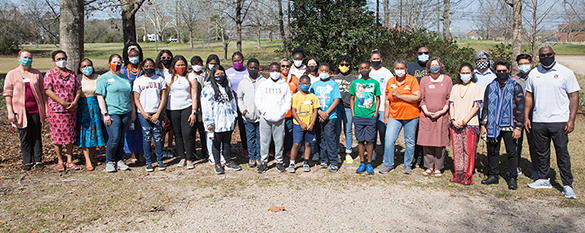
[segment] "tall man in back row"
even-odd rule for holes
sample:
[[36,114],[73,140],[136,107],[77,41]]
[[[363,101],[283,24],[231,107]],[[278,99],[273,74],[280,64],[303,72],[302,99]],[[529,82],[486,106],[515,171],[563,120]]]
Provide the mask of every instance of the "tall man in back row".
[[[407,74],[414,76],[417,80],[420,85],[421,78],[428,75],[427,73],[426,64],[430,57],[430,52],[428,48],[424,47],[420,47],[417,52],[417,61],[410,63],[407,67]],[[423,153],[422,146],[418,145],[415,140],[415,146],[414,159],[413,163],[417,168],[423,164]],[[417,130],[417,134],[414,139],[418,138],[418,128]]]
[[[543,44],[539,49],[539,56],[541,65],[530,71],[526,85],[526,90],[524,116],[524,124],[527,131],[532,132],[534,139],[535,149],[538,159],[539,179],[527,186],[534,189],[547,188],[552,188],[549,177],[550,167],[550,141],[553,141],[556,152],[558,165],[563,186],[563,193],[566,198],[577,199],[572,187],[573,179],[571,171],[571,164],[568,149],[568,134],[574,130],[574,124],[578,107],[580,87],[572,70],[556,62],[554,48],[548,44]],[[528,117],[532,111],[532,120]]]

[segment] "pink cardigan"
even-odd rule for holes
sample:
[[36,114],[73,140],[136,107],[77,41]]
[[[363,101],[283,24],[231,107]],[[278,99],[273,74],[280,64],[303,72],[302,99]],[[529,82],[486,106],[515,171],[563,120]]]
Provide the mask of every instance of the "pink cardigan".
[[[17,123],[12,125],[19,129],[26,128],[27,126],[26,110],[25,105],[25,83],[18,67],[8,72],[5,78],[3,96],[8,96],[12,97],[12,105],[13,109],[16,114]],[[30,83],[31,89],[36,100],[39,112],[41,123],[46,119],[47,99],[44,89],[43,77],[41,75],[40,71],[36,69],[30,68],[29,71],[32,75],[30,78]]]

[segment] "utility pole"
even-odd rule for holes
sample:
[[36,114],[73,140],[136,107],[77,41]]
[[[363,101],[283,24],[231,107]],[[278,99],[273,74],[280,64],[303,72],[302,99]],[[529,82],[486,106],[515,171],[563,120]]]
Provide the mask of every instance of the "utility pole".
[[440,5],[440,1],[442,0],[437,0],[437,11],[436,9],[437,15],[437,33],[441,34],[440,33],[440,24],[441,20]]
[[376,24],[379,25],[379,0],[376,0]]
[[402,0],[400,0],[400,27],[398,28],[402,29],[403,27],[403,7]]

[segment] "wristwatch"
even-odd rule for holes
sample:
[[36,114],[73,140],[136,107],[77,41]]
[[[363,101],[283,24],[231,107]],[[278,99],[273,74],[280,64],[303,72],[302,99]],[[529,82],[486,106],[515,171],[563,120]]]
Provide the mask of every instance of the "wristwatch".
[[191,115],[196,115],[197,114],[196,110],[194,113],[193,111]]

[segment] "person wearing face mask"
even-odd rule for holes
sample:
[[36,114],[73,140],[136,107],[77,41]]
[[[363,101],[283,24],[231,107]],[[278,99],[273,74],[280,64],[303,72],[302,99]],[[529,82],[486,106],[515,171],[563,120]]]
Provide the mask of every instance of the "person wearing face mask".
[[[226,70],[226,74],[233,90],[236,92],[238,91],[239,83],[247,77],[249,76],[249,72],[244,65],[244,56],[239,52],[235,52],[232,56],[233,67]],[[249,157],[248,145],[247,144],[246,132],[244,124],[240,110],[238,109],[237,125],[238,125],[242,148],[243,153],[241,154],[245,157]]]
[[107,140],[107,135],[105,131],[105,127],[100,113],[99,106],[96,95],[96,87],[98,75],[94,72],[93,63],[90,59],[84,58],[79,64],[78,75],[81,75],[81,96],[78,102],[76,129],[77,139],[74,145],[81,147],[85,158],[86,170],[90,171],[94,169],[94,165],[97,165],[95,158],[96,147],[105,145]]
[[233,170],[238,171],[243,169],[231,160],[231,136],[235,127],[237,112],[236,96],[230,86],[224,68],[220,65],[216,65],[210,72],[212,75],[202,91],[201,97],[201,101],[203,113],[203,121],[207,130],[214,132],[213,149],[214,161],[220,161],[220,150],[226,161],[225,168],[220,164],[216,162],[214,171],[218,174],[224,174],[224,170]]
[[220,65],[220,61],[219,57],[215,54],[210,54],[206,60],[206,65],[204,75],[206,78],[205,82],[209,81],[206,79],[211,76],[210,72],[215,66]]
[[[164,79],[169,90],[166,108],[166,112],[174,132],[175,142],[180,159],[177,167],[184,167],[188,161],[192,161],[193,154],[195,150],[194,126],[196,122],[197,115],[198,91],[198,84],[196,78],[187,74],[187,61],[183,56],[177,55],[172,60],[170,68],[170,73]],[[158,164],[158,170],[164,170],[166,168],[164,164]]]
[[308,60],[307,65],[306,72],[305,72],[309,77],[311,80],[311,84],[312,84],[319,80],[318,68],[319,64],[317,58],[313,57],[312,58]]
[[260,65],[258,59],[252,58],[247,61],[247,70],[249,74],[241,81],[237,91],[237,101],[239,110],[243,119],[244,127],[245,125],[246,140],[242,139],[242,143],[247,143],[249,161],[248,166],[251,168],[257,167],[261,164],[260,149],[260,124],[259,126],[260,116],[254,103],[256,92],[260,84],[266,80],[263,76],[259,74],[259,69]]
[[517,171],[519,156],[517,153],[517,148],[523,127],[524,117],[524,92],[520,84],[511,79],[509,74],[511,65],[507,60],[497,60],[494,65],[497,78],[488,85],[483,98],[483,108],[480,123],[480,135],[487,140],[488,162],[487,179],[483,179],[481,183],[486,185],[499,183],[500,144],[503,139],[508,157],[507,165],[509,178],[508,187],[511,190],[517,190]]
[[115,172],[119,169],[124,171],[130,169],[123,161],[124,151],[124,136],[129,128],[130,122],[136,120],[135,107],[132,94],[132,85],[126,75],[120,73],[122,65],[122,57],[117,54],[112,54],[109,58],[108,62],[109,66],[109,71],[99,76],[96,85],[96,93],[99,106],[108,136],[106,148],[106,172]]
[[[159,76],[164,77],[169,74],[169,70],[173,56],[172,52],[169,50],[161,50],[157,56],[155,60],[155,74]],[[163,118],[163,128],[161,133],[162,137],[163,146],[167,141],[167,147],[163,148],[163,157],[170,158],[174,155],[172,153],[174,133],[170,126],[170,122],[166,114]]]
[[[286,57],[280,61],[280,72],[281,72],[280,76],[285,80],[289,87],[293,95],[297,92],[298,84],[298,77],[291,73],[290,74],[290,70],[292,65],[290,61]],[[288,111],[285,117],[285,133],[284,146],[284,150],[287,155],[290,155],[290,151],[292,147],[293,141],[293,120],[291,111]]]
[[[58,159],[58,163],[56,167],[57,171],[64,171],[66,167],[72,170],[80,169],[72,162],[73,144],[76,140],[76,135],[75,128],[77,112],[76,111],[77,104],[80,97],[81,89],[81,85],[75,72],[66,68],[67,62],[67,56],[65,52],[61,50],[57,50],[52,53],[52,57],[55,64],[54,68],[46,72],[44,79],[44,88],[47,96],[49,97],[48,102],[48,111],[49,125],[51,129],[51,137]],[[67,161],[64,166],[62,156],[63,144],[67,149]]]
[[428,75],[426,67],[426,64],[430,57],[430,52],[428,48],[424,47],[420,47],[418,50],[417,55],[417,61],[413,62],[407,66],[407,73],[410,75],[415,77],[419,83],[420,84],[421,78]]
[[294,120],[293,133],[294,142],[291,154],[288,170],[289,173],[295,173],[295,160],[302,144],[304,138],[305,145],[303,170],[306,172],[310,171],[309,161],[311,153],[311,144],[316,141],[315,134],[315,127],[318,111],[321,107],[318,99],[313,93],[309,92],[310,86],[310,79],[306,74],[300,77],[299,86],[300,91],[293,95],[292,100],[292,113]]
[[[219,57],[215,54],[210,54],[206,60],[206,65],[204,73],[201,75],[205,78],[203,82],[201,82],[203,88],[205,84],[205,83],[209,82],[209,77],[213,76],[210,73],[213,68],[218,65],[220,65],[220,61]],[[208,162],[209,160],[210,164],[214,165],[215,163],[213,155],[213,137],[212,133],[207,132],[206,135],[206,142],[209,155]],[[225,164],[225,160],[222,155],[221,158],[220,164]]]
[[330,67],[328,63],[322,62],[319,67],[319,76],[320,80],[311,85],[311,93],[315,94],[319,100],[321,108],[318,110],[320,131],[321,131],[319,144],[320,148],[319,152],[320,158],[320,168],[325,169],[330,163],[329,172],[337,172],[339,168],[338,165],[338,153],[339,141],[336,137],[339,129],[335,126],[338,119],[337,112],[337,106],[341,101],[341,95],[339,85],[334,81],[330,79]]
[[46,118],[47,100],[44,89],[43,79],[39,70],[32,68],[33,56],[30,50],[23,49],[18,52],[19,66],[6,74],[2,94],[5,98],[8,120],[17,131],[19,135],[21,152],[24,166],[23,170],[27,171],[33,169],[33,162],[35,162],[34,168],[38,170],[43,169],[42,156],[42,136],[41,138],[42,124]]
[[424,161],[424,165],[427,169],[422,175],[430,175],[434,172],[434,177],[442,177],[442,172],[440,171],[444,168],[445,148],[449,143],[449,131],[448,127],[449,119],[448,115],[450,94],[453,86],[451,78],[444,74],[444,65],[439,57],[433,57],[427,63],[428,71],[429,75],[422,78],[420,83],[421,93],[421,103],[420,101],[421,114],[419,122],[419,129],[421,133],[418,135],[417,144],[423,147]]
[[[134,43],[128,43],[123,51],[124,66],[122,68],[120,72],[128,77],[131,83],[133,83],[139,77],[143,75],[143,68],[141,64],[143,60],[142,49],[138,44]],[[133,126],[130,127],[125,136],[124,147],[125,153],[132,154],[132,163],[145,163],[144,152],[142,143],[143,141],[143,137],[142,128],[139,120],[137,120],[132,122]]]
[[[492,71],[491,66],[491,61],[487,52],[483,50],[481,50],[476,53],[475,58],[476,66],[476,70],[474,70],[474,77],[472,81],[476,83],[481,87],[482,91],[482,97],[485,92],[486,88],[490,83],[496,79],[496,74]],[[478,115],[482,115],[482,108],[479,109]]]
[[[474,185],[473,176],[475,161],[475,156],[476,144],[479,132],[479,122],[476,114],[480,107],[482,102],[483,96],[481,95],[482,91],[478,84],[471,82],[473,68],[471,64],[467,63],[463,63],[459,70],[457,84],[452,87],[449,102],[450,131],[452,143],[452,148],[454,167],[454,171],[453,177],[450,181],[466,185]],[[429,175],[432,173],[425,171],[422,175]]]
[[394,62],[394,68],[397,75],[388,80],[385,89],[387,98],[385,100],[386,104],[384,123],[388,126],[386,130],[386,139],[383,159],[384,167],[379,170],[379,173],[384,174],[394,171],[395,143],[402,128],[404,128],[405,147],[404,160],[404,173],[409,175],[412,171],[412,160],[414,155],[416,128],[419,121],[419,103],[421,94],[421,90],[415,77],[407,74],[405,59],[399,59]]
[[579,93],[580,87],[573,71],[556,61],[554,48],[549,44],[543,44],[539,49],[539,57],[541,65],[531,71],[526,84],[526,96],[524,112],[524,118],[526,130],[533,134],[535,149],[539,165],[539,179],[527,186],[534,189],[548,189],[552,188],[549,177],[551,152],[550,147],[550,141],[553,141],[556,152],[558,167],[563,186],[564,198],[577,199],[572,185],[573,181],[570,156],[568,149],[569,140],[568,135],[575,129],[575,120],[579,104]]
[[[522,87],[526,95],[526,83],[528,75],[532,68],[532,56],[527,54],[521,54],[517,56],[516,61],[518,65],[520,72],[517,74],[511,77],[512,79],[522,86]],[[538,160],[536,156],[534,145],[533,135],[527,131],[526,132],[527,140],[529,147],[530,156],[532,163],[533,170],[532,179],[537,181],[538,177]],[[518,149],[517,153],[520,157],[522,154],[522,150],[523,132],[519,140]],[[520,167],[518,167],[518,175],[521,175]]]
[[303,64],[304,52],[305,51],[301,48],[296,48],[292,51],[293,61],[293,65],[290,70],[291,74],[297,76],[295,77],[300,77],[304,74],[305,74],[307,70],[307,66]]
[[[353,132],[351,111],[350,107],[351,103],[351,95],[349,92],[350,87],[352,82],[358,78],[350,73],[351,69],[351,64],[352,60],[349,55],[341,55],[337,57],[336,65],[337,63],[338,74],[332,78],[338,85],[341,93],[342,101],[337,107],[338,115],[338,119],[336,128],[341,129],[343,125],[345,136],[345,163],[353,163],[353,158],[351,157],[353,140]],[[336,137],[339,142],[340,133]]]
[[[138,114],[138,119],[142,128],[142,141],[143,149],[146,161],[146,171],[150,172],[154,171],[152,164],[151,140],[154,139],[154,143],[156,159],[158,164],[163,164],[162,139],[161,131],[164,112],[167,96],[167,87],[164,78],[155,74],[155,64],[152,59],[148,58],[141,64],[144,69],[144,75],[137,78],[133,84],[134,100]],[[190,169],[194,168],[192,161],[187,161],[187,168]]]
[[260,83],[256,91],[254,102],[260,115],[260,145],[261,163],[258,167],[258,173],[263,173],[267,171],[267,166],[270,144],[274,138],[275,152],[275,161],[278,172],[285,172],[283,157],[283,146],[285,134],[285,114],[291,110],[291,100],[292,92],[288,84],[281,75],[280,65],[275,62],[269,66],[270,75],[270,79]]
[[[196,130],[194,133],[194,138],[196,138],[196,133],[199,133],[199,135],[201,146],[201,156],[194,155],[197,159],[201,159],[212,156],[211,152],[208,149],[207,140],[206,136],[205,129],[202,119],[201,103],[200,100],[197,104],[197,113],[195,126]],[[198,92],[197,94],[197,98],[200,99],[202,87],[204,81],[203,64],[203,59],[199,56],[193,56],[190,61],[192,69],[192,71],[189,75],[189,79],[195,79],[197,82],[197,88]]]
[[[386,95],[385,90],[388,80],[392,78],[393,76],[392,72],[388,69],[382,66],[383,59],[378,48],[374,48],[371,53],[370,59],[371,65],[371,69],[369,74],[370,78],[374,79],[380,83],[381,93],[380,100],[386,100]],[[382,148],[385,148],[385,143],[386,125],[384,120],[385,110],[385,101],[380,102],[379,110],[378,121],[377,119],[376,127]],[[373,156],[374,160],[376,160],[376,154],[375,150]],[[374,144],[374,148],[376,148],[376,144]]]

